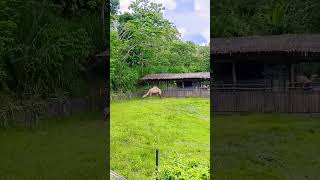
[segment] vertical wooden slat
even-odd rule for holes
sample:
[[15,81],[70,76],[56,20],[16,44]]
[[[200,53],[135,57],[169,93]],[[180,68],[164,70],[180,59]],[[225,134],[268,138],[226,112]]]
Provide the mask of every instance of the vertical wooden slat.
[[237,84],[236,70],[235,64],[233,61],[232,66],[232,74],[233,80],[233,84]]
[[238,91],[222,92],[217,91],[213,93],[214,98],[213,107],[215,108],[214,111],[229,112],[243,112],[247,111],[254,112],[264,112],[297,113],[303,113],[320,112],[320,92],[309,92],[291,91],[277,92],[255,91],[246,91],[240,92]]

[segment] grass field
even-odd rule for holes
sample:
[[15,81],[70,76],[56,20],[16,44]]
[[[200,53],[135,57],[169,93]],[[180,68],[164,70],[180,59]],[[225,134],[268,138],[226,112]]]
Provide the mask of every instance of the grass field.
[[268,114],[249,114],[251,115],[214,116],[214,127],[212,130],[214,141],[213,145],[215,180],[234,180],[232,179],[243,180],[316,180],[320,179],[320,118],[303,115],[296,116],[292,115]]
[[111,140],[111,144],[110,148],[111,152],[111,166],[113,170],[131,180],[154,179],[155,165],[155,148],[158,147],[159,151],[159,176],[163,179],[175,176],[198,179],[208,176],[210,154],[210,132],[209,99],[191,98],[161,98],[156,97],[144,99],[113,102],[111,104]]
[[0,180],[55,180],[59,179],[64,180],[80,180],[82,179],[103,180],[107,179],[106,158],[106,129],[103,121],[101,112],[95,113],[83,113],[60,119],[51,119],[43,120],[35,130],[29,130],[25,128],[18,128],[0,129]]
[[[159,148],[159,177],[168,178],[172,176],[187,177],[184,179],[199,179],[203,174],[208,175],[210,130],[209,125],[209,100],[197,98],[150,98],[142,100],[117,101],[111,103],[111,166],[113,170],[131,180],[140,179],[152,179],[155,171],[155,147]],[[320,176],[320,117],[313,117],[305,115],[261,114],[247,114],[237,115],[214,115],[213,140],[214,168],[216,180],[271,180],[317,180]],[[83,113],[59,119],[49,119],[42,121],[34,131],[23,128],[0,129],[0,180],[20,180],[91,179],[95,180],[106,179],[106,129],[101,119],[102,112],[95,113]]]

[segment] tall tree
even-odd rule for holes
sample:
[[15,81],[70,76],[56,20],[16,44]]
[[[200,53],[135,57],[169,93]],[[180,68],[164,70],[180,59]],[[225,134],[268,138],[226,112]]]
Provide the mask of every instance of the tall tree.
[[213,37],[226,36],[243,36],[257,34],[272,34],[295,33],[312,33],[320,31],[320,13],[317,12],[320,7],[320,1],[314,0],[271,0],[267,1],[261,0],[224,0],[226,1],[213,0],[211,3],[211,32]]
[[110,0],[110,11],[111,15],[113,15],[117,14],[120,7],[120,3],[119,0]]
[[113,24],[117,24],[116,28],[112,29],[111,36],[111,88],[115,91],[122,91],[131,90],[137,87],[136,83],[141,76],[151,73],[180,72],[190,72],[201,71],[209,69],[208,64],[202,62],[205,60],[210,61],[204,53],[210,53],[201,47],[191,42],[185,42],[180,39],[180,35],[175,26],[171,22],[164,18],[163,13],[164,7],[160,4],[153,3],[148,0],[137,0],[132,2],[129,7],[131,11],[117,15],[113,20]]

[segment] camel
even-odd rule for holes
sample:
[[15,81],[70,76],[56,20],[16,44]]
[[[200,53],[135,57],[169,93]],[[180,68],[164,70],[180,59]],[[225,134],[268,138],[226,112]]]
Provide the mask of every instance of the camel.
[[312,80],[311,80],[307,77],[303,75],[299,75],[298,77],[297,75],[297,82],[300,83],[304,84],[308,84],[312,82]]
[[311,81],[313,82],[317,80],[318,78],[319,80],[319,75],[315,74],[314,74],[312,75],[311,76]]
[[153,88],[149,89],[147,93],[143,95],[143,98],[146,98],[144,97],[150,96],[150,97],[155,94],[155,95],[159,95],[160,99],[161,97],[161,89],[157,88],[159,87],[154,86]]
[[316,76],[311,77],[311,79],[310,79],[307,77],[303,75],[298,75],[296,79],[298,84],[304,88],[311,88],[312,83],[313,81],[316,77]]
[[203,85],[202,88],[205,89],[210,90],[210,86],[208,85]]

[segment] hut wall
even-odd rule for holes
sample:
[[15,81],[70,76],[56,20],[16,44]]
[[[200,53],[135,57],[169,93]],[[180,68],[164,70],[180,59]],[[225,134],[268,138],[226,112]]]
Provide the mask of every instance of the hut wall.
[[211,111],[216,112],[268,112],[291,113],[320,113],[320,92],[294,91],[285,92],[281,91],[276,92],[254,91],[237,91],[233,92],[219,91],[211,91]]

